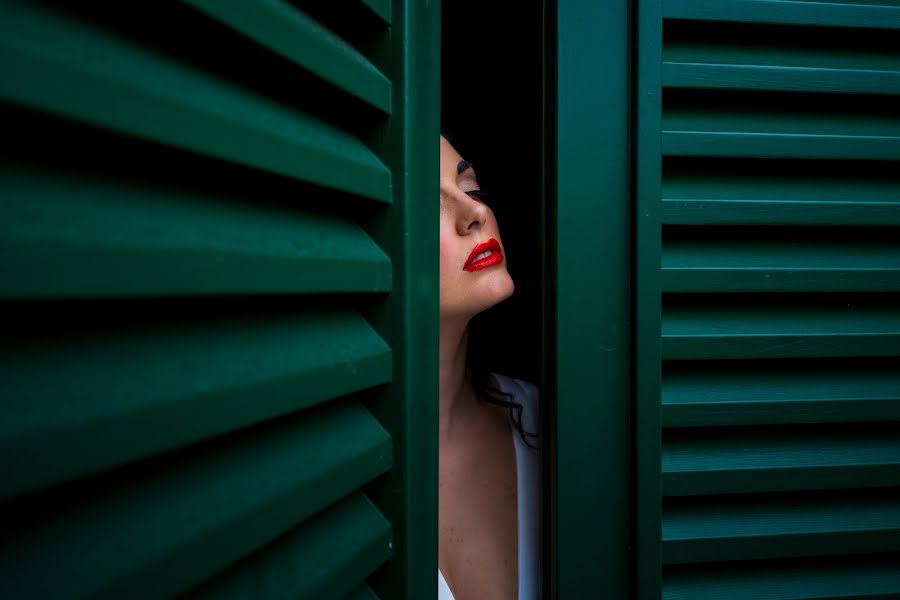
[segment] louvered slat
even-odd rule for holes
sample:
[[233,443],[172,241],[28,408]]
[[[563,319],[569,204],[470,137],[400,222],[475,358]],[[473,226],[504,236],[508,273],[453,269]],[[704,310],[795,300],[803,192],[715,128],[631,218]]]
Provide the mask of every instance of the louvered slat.
[[324,310],[304,315],[277,315],[186,324],[177,320],[151,330],[138,326],[129,331],[91,331],[86,341],[83,332],[59,339],[50,347],[33,345],[20,340],[8,340],[0,364],[5,390],[0,405],[4,417],[0,425],[0,448],[5,455],[18,458],[6,465],[0,485],[0,499],[107,468],[323,402],[329,399],[389,381],[391,373],[390,348],[357,313]]
[[790,0],[730,0],[726,2],[715,0],[667,0],[662,6],[662,16],[667,19],[680,19],[704,21],[758,23],[833,27],[841,29],[854,27],[869,29],[900,29],[900,7],[887,2],[857,2]]
[[392,9],[390,0],[361,0],[363,4],[369,8],[372,12],[382,19],[385,24],[390,25],[392,20]]
[[[0,598],[161,598],[204,590],[216,594],[375,598],[365,580],[379,568],[389,572],[380,590],[419,589],[409,550],[393,555],[395,530],[411,549],[430,534],[405,525],[411,495],[424,475],[415,465],[393,465],[393,446],[405,455],[432,434],[405,431],[408,402],[431,406],[430,369],[396,369],[394,359],[408,362],[405,343],[429,361],[429,326],[411,328],[436,302],[436,267],[408,258],[431,234],[409,234],[428,185],[405,175],[432,166],[411,149],[415,131],[437,126],[436,109],[415,109],[392,91],[399,82],[429,100],[437,79],[410,64],[410,31],[428,30],[435,10],[402,7],[402,28],[390,30],[391,4],[378,0],[359,1],[343,11],[276,1],[147,5],[137,9],[9,1],[0,8],[0,114],[7,127],[6,158],[0,166],[0,296],[5,302],[6,336],[0,346],[0,444],[3,466],[4,535],[0,543]],[[402,174],[402,189],[391,184],[395,171]],[[285,578],[265,578],[280,567]]]
[[683,131],[673,128],[686,125],[674,123],[663,134],[663,151],[665,155],[678,156],[727,156],[731,157],[808,158],[837,159],[844,158],[877,160],[900,155],[900,136],[893,135],[811,134],[767,132]]
[[239,31],[343,90],[388,114],[391,110],[391,83],[370,61],[343,40],[285,2],[254,0],[184,0],[214,18]]
[[813,600],[862,599],[881,600],[900,597],[900,555],[866,555],[861,557],[818,558],[814,560],[787,561],[781,560],[755,564],[730,563],[716,565],[715,571],[703,566],[682,568],[666,574],[662,600],[718,600],[725,596],[732,600]]
[[366,585],[364,584],[346,596],[346,600],[379,600],[378,596]]
[[783,358],[838,356],[895,356],[900,342],[900,310],[893,307],[854,302],[831,306],[824,298],[806,305],[752,304],[743,302],[724,305],[669,306],[664,312],[662,326],[662,351],[664,359]]
[[240,204],[168,190],[121,183],[87,181],[59,176],[48,179],[37,173],[0,171],[0,184],[6,192],[0,211],[0,272],[2,293],[6,298],[224,294],[389,291],[391,287],[391,261],[357,224],[333,217],[275,210],[252,204]]
[[759,559],[780,557],[833,555],[900,550],[900,503],[895,494],[866,494],[851,498],[829,498],[824,492],[804,499],[785,499],[749,496],[728,501],[720,500],[692,501],[678,506],[664,506],[662,526],[663,560],[665,564]]
[[765,429],[746,431],[722,430],[718,431],[684,430],[664,435],[662,455],[662,493],[667,496],[690,496],[708,494],[750,493],[794,490],[874,487],[900,484],[900,427],[883,431],[860,429],[844,431],[811,432],[793,428]]
[[896,364],[872,368],[866,365],[824,365],[800,366],[794,364],[738,370],[714,364],[699,368],[673,368],[664,373],[662,382],[662,423],[666,428],[707,426],[870,421],[900,421],[900,365]]
[[[670,23],[666,33],[667,39],[663,53],[662,82],[665,87],[673,88],[815,92],[842,94],[900,94],[900,52],[889,42],[894,32],[856,32],[854,37],[847,39],[847,31],[838,39],[827,29],[808,29],[802,37],[787,34],[785,28],[768,28],[763,35],[746,26],[732,26],[712,37],[704,36],[704,32],[712,32],[723,27],[720,23],[716,29],[689,24]],[[875,45],[881,46],[880,50],[872,50]]]
[[288,589],[294,598],[340,598],[352,592],[358,581],[363,581],[378,566],[390,557],[390,525],[365,496],[357,493],[312,518],[190,594],[192,598],[227,599],[266,598],[279,597]]
[[19,522],[15,529],[7,528],[0,550],[0,591],[4,597],[77,597],[102,595],[107,597],[156,598],[181,592],[263,545],[387,469],[391,463],[390,437],[361,405],[345,404],[242,433],[239,438],[225,440],[133,473],[132,480],[109,481],[114,487],[104,490],[100,483],[79,499],[73,496],[38,523]]
[[667,107],[663,113],[662,153],[667,156],[704,156],[784,158],[851,159],[885,160],[900,158],[900,119],[876,112],[861,113],[857,107],[844,107],[831,111],[810,107],[778,107],[778,99],[759,105],[728,105],[725,99],[707,105]]
[[692,56],[685,51],[684,55],[668,57],[663,67],[663,83],[671,88],[696,88],[764,90],[845,93],[897,94],[900,89],[900,71],[882,70],[817,68],[786,65],[762,65],[716,64],[715,60],[728,61],[728,56]]
[[715,234],[699,230],[692,234],[664,241],[662,258],[663,288],[665,292],[798,291],[900,291],[900,240],[893,236],[858,235],[854,236],[821,234],[811,239],[798,239],[798,233],[766,230],[745,234],[724,230]]
[[[642,338],[638,343],[661,343],[660,430],[646,431],[637,449],[656,448],[660,461],[657,509],[661,509],[661,581],[642,598],[686,598],[782,599],[891,598],[900,595],[900,368],[900,315],[897,293],[900,289],[900,183],[896,166],[900,156],[900,45],[900,7],[890,1],[668,0],[661,5],[662,45],[657,72],[644,68],[645,90],[661,89],[659,221],[662,233],[657,278],[661,288],[661,339]],[[653,518],[653,510],[642,503],[643,518]],[[644,204],[642,213],[652,213],[656,205]],[[652,181],[653,171],[637,174]]]
[[826,176],[819,168],[819,176],[757,172],[684,174],[676,172],[667,174],[663,181],[662,220],[665,224],[705,225],[728,224],[780,225],[847,225],[900,226],[900,180],[874,176],[836,178],[833,168]]
[[6,5],[0,29],[0,98],[151,140],[389,203],[392,173],[357,139],[329,124],[280,105],[99,29],[28,3],[13,2]]

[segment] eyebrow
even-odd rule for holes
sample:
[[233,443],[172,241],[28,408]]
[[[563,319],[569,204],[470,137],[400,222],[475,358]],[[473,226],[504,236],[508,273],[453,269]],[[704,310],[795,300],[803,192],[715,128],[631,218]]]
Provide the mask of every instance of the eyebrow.
[[461,160],[458,164],[457,171],[458,169],[458,174],[462,174],[465,171],[470,168],[472,168],[472,164],[469,162],[465,160]]

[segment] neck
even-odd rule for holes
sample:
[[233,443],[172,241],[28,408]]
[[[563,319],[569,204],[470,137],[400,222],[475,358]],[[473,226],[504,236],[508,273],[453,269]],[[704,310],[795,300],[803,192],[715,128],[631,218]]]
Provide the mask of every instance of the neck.
[[442,319],[440,325],[439,399],[440,417],[439,425],[442,436],[449,434],[471,407],[472,396],[466,374],[467,344],[469,318]]

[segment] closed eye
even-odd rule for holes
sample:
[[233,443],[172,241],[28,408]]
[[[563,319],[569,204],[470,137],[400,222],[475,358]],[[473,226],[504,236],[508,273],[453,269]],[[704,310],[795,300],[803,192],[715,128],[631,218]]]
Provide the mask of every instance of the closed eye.
[[481,190],[472,190],[472,191],[465,192],[472,197],[480,201],[484,202],[485,198],[489,197],[488,193]]

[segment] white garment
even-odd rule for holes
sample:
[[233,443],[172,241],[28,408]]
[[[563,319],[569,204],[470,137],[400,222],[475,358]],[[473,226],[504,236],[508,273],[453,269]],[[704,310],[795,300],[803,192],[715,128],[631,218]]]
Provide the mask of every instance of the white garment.
[[[540,506],[540,457],[538,452],[527,445],[518,432],[513,429],[517,475],[518,557],[519,600],[538,600],[541,591]],[[502,391],[512,396],[512,400],[522,405],[522,423],[525,431],[535,433],[539,432],[538,401],[538,390],[533,384],[494,373],[494,375]],[[455,600],[453,594],[442,574],[438,569],[438,600]]]

